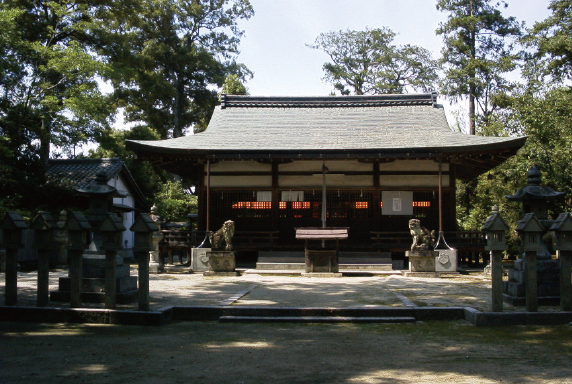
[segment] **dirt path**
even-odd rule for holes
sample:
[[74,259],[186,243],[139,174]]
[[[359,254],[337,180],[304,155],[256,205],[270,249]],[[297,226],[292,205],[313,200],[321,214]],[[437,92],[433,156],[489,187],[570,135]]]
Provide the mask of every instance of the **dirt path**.
[[176,323],[161,327],[93,325],[31,324],[0,322],[0,383],[235,383],[272,384],[287,383],[393,383],[397,384],[440,383],[488,384],[493,383],[572,383],[572,326],[546,327],[477,328],[462,322],[437,322],[387,325],[373,324],[362,325],[226,324],[210,322]]

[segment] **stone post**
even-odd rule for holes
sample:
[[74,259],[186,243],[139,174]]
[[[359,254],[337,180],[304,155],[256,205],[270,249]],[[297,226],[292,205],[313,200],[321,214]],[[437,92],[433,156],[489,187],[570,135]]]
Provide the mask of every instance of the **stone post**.
[[507,249],[505,234],[509,227],[500,215],[498,206],[495,205],[492,209],[492,214],[487,219],[482,229],[486,234],[487,243],[484,249],[490,251],[491,261],[492,298],[491,302],[492,312],[502,312],[503,308],[503,291],[502,268],[502,263],[503,251]]
[[88,244],[91,227],[86,218],[80,213],[75,212],[68,216],[64,228],[68,234],[68,241],[67,245],[68,251],[68,256],[70,263],[69,271],[70,283],[70,307],[75,308],[81,307],[82,297],[82,255]]
[[138,308],[142,311],[149,311],[149,264],[150,252],[154,249],[155,243],[154,245],[155,234],[159,232],[159,227],[151,217],[149,214],[140,214],[130,229],[135,235],[134,252],[136,253],[138,260],[139,285],[138,298]]
[[53,249],[55,244],[54,239],[54,231],[57,227],[56,222],[48,212],[39,212],[32,222],[31,228],[35,230],[34,246],[37,250],[38,256],[37,289],[37,306],[42,307],[47,306],[49,301],[49,252]]
[[562,311],[572,311],[572,283],[571,278],[572,270],[572,218],[570,212],[560,214],[549,230],[554,231],[555,237],[555,242],[554,246],[557,251],[557,255],[560,262],[560,306]]
[[60,213],[57,224],[57,227],[55,231],[55,235],[54,239],[58,246],[58,250],[57,265],[68,265],[66,246],[68,242],[68,236],[67,232],[64,228],[67,218],[67,213],[64,209]]
[[154,274],[163,272],[164,268],[160,255],[160,251],[159,244],[163,237],[160,231],[161,224],[165,221],[163,219],[158,213],[158,208],[154,205],[151,209],[151,213],[149,216],[159,229],[152,233],[152,248],[149,252],[149,256],[150,260],[149,265],[149,272]]
[[543,226],[533,213],[527,213],[518,223],[516,229],[521,239],[521,248],[525,255],[526,265],[526,310],[529,312],[536,312],[538,309],[538,296],[537,257],[537,252],[542,250],[544,246],[542,239],[545,230]]
[[5,292],[5,306],[15,306],[17,303],[17,263],[18,249],[23,247],[22,240],[22,231],[27,228],[27,225],[19,214],[15,212],[7,212],[0,223],[0,227],[3,231],[2,241],[2,245],[6,250]]
[[114,213],[108,212],[106,216],[98,230],[100,232],[102,240],[101,249],[105,251],[105,309],[115,309],[117,300],[117,273],[116,269],[117,261],[117,252],[121,247],[121,235],[125,228],[120,218]]

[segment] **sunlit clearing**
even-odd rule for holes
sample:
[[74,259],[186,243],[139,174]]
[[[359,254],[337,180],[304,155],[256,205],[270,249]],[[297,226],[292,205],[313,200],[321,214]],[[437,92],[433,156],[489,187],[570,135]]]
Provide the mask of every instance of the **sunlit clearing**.
[[274,346],[270,343],[265,341],[245,342],[247,341],[236,341],[238,342],[220,343],[212,343],[204,344],[205,348],[215,349],[230,348],[270,348]]
[[72,370],[65,371],[58,374],[58,376],[62,377],[73,376],[80,374],[99,374],[103,373],[108,372],[108,367],[104,365],[100,364],[92,364],[83,367],[79,367]]
[[348,382],[353,383],[374,383],[393,382],[403,384],[442,383],[469,384],[479,383],[480,384],[495,384],[499,382],[496,380],[489,379],[476,375],[463,375],[459,373],[451,374],[443,372],[431,372],[423,371],[419,372],[415,375],[403,375],[403,372],[396,370],[384,370],[362,376],[359,376],[348,379]]

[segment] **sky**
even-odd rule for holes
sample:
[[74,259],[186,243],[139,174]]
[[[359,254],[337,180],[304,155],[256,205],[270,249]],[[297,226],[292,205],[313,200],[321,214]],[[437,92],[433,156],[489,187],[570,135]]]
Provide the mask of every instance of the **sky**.
[[[436,36],[435,31],[441,22],[446,20],[447,14],[436,10],[436,0],[250,0],[255,12],[252,18],[246,21],[241,21],[239,26],[246,32],[241,41],[238,61],[245,64],[254,74],[254,78],[245,83],[252,96],[318,96],[329,95],[333,87],[322,80],[324,74],[321,66],[330,59],[325,53],[305,46],[313,43],[320,33],[341,30],[364,30],[368,28],[388,27],[397,34],[393,43],[418,45],[431,51],[435,60],[439,57],[442,44],[442,36]],[[527,28],[551,15],[547,7],[551,0],[507,0],[509,7],[503,10],[504,16],[514,16],[520,21],[525,21]]]

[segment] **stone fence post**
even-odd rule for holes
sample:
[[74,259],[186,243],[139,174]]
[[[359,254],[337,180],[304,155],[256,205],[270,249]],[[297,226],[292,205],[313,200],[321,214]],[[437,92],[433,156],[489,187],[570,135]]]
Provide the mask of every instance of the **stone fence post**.
[[141,213],[139,215],[130,229],[135,234],[134,251],[138,260],[138,275],[139,279],[138,302],[138,308],[142,311],[149,311],[149,266],[150,254],[155,248],[155,234],[159,233],[159,227],[149,214]]
[[17,259],[18,249],[23,247],[22,238],[22,234],[23,230],[29,228],[20,215],[15,212],[7,212],[0,223],[0,229],[2,229],[3,233],[1,246],[6,249],[5,293],[5,306],[15,306],[17,303],[17,267],[18,263]]
[[486,233],[487,243],[484,249],[490,252],[491,256],[491,267],[492,295],[491,306],[493,312],[503,312],[503,296],[502,263],[503,251],[507,250],[506,239],[505,232],[510,228],[501,216],[497,205],[492,208],[492,213],[486,221],[482,229]]
[[34,231],[34,246],[37,250],[38,258],[37,287],[37,306],[40,307],[47,306],[49,301],[49,252],[55,247],[54,235],[54,231],[57,227],[56,222],[48,212],[39,212],[33,220],[31,226]]
[[560,306],[562,311],[572,311],[572,283],[571,279],[572,273],[572,218],[570,212],[560,214],[551,227],[550,230],[555,232],[555,242],[554,246],[557,251],[557,255],[560,261]]

